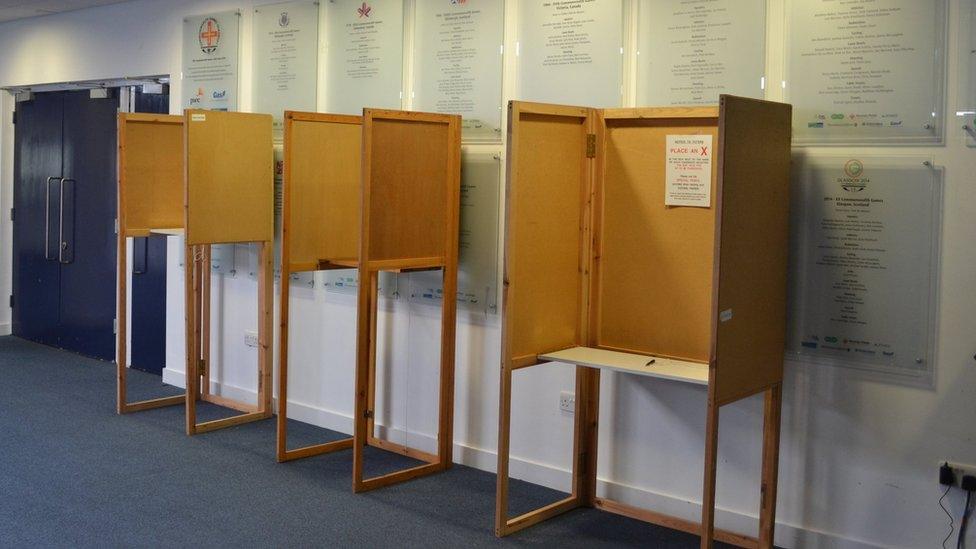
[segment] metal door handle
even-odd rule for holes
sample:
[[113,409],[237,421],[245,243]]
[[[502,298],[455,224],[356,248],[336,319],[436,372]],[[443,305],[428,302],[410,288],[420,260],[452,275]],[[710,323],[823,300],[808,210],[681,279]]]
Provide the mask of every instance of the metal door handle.
[[50,260],[54,259],[50,254],[49,246],[50,242],[50,189],[52,180],[63,179],[57,176],[47,177],[45,185],[45,217],[44,238],[45,260]]
[[62,177],[59,189],[59,242],[58,259],[59,263],[65,264],[69,262],[64,261],[64,253],[68,245],[64,238],[63,224],[64,218],[64,184],[69,181],[75,183],[74,179]]

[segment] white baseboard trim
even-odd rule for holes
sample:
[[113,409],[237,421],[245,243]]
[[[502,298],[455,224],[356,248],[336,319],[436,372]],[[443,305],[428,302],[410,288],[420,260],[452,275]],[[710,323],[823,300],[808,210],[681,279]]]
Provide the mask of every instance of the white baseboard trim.
[[[692,521],[700,521],[701,507],[700,501],[690,500],[685,497],[661,493],[611,480],[599,478],[598,491],[606,497],[632,505]],[[816,549],[865,549],[879,547],[868,542],[847,538],[834,534],[777,522],[776,529],[776,546],[789,548],[796,547]],[[553,465],[512,456],[510,463],[510,477],[558,490],[568,491],[571,481],[571,471]],[[352,432],[352,415],[326,409],[305,403],[289,401],[289,418],[320,427],[348,434]],[[456,441],[453,454],[456,463],[492,473],[496,472],[497,452]],[[737,511],[716,508],[716,528],[753,535],[758,529],[758,517]],[[215,394],[247,402],[256,402],[256,391],[235,386],[212,383]],[[427,451],[434,451],[437,439],[429,434],[409,432],[410,446]],[[185,373],[163,368],[163,382],[185,388]],[[402,429],[377,426],[381,437],[402,442],[406,434]]]
[[12,334],[12,330],[11,323],[0,323],[0,336],[5,336],[10,335]]

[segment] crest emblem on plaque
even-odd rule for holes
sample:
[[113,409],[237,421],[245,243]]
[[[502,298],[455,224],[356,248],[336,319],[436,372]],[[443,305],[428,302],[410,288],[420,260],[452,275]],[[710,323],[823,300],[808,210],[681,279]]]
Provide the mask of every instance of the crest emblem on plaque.
[[851,159],[845,163],[844,168],[845,177],[840,180],[841,185],[844,190],[851,192],[858,192],[864,190],[866,184],[869,180],[863,179],[864,167],[862,161],[855,159]]
[[357,13],[360,18],[366,18],[370,17],[371,12],[372,8],[367,2],[363,2],[361,6],[357,9]]
[[198,37],[200,48],[203,53],[211,54],[218,49],[221,33],[219,24],[215,18],[211,17],[207,17],[201,23],[199,28]]
[[290,22],[290,17],[288,12],[281,12],[278,22],[280,27],[285,27],[289,26]]

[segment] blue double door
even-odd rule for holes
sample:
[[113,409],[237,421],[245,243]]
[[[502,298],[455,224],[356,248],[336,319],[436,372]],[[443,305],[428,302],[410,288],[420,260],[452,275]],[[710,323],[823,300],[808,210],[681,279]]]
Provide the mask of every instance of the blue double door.
[[[92,97],[88,90],[36,93],[31,100],[17,103],[15,118],[12,331],[19,337],[104,360],[115,360],[117,167],[117,116],[119,101],[117,90],[111,90],[107,97]],[[164,322],[165,316],[165,242],[162,247],[163,259],[153,262],[149,252],[160,247],[136,242],[137,270],[153,278],[150,292],[138,299],[155,326]],[[133,329],[147,340],[133,346],[133,364],[140,349],[153,350],[165,347],[165,329],[149,334],[135,328],[138,320],[133,317]],[[160,370],[164,359],[160,356],[144,369]],[[136,281],[134,276],[133,293],[140,294]]]

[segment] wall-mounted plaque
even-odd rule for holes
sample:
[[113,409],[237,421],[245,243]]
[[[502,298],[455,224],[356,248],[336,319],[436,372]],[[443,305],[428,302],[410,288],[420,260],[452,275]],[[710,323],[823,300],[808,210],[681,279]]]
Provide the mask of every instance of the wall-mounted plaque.
[[504,2],[496,0],[438,1],[429,0],[416,3],[414,71],[416,85],[413,98],[415,110],[463,115],[462,135],[466,141],[501,140],[501,121],[502,53],[504,22]]
[[400,109],[402,90],[403,39],[403,0],[328,0],[322,6],[325,10],[326,32],[324,37],[327,51],[326,57],[325,112],[340,114],[361,114],[364,107]]
[[182,33],[182,107],[190,108],[235,111],[238,107],[239,55],[240,43],[240,14],[236,10],[184,18]]
[[817,362],[853,366],[930,380],[933,366],[942,199],[942,171],[918,159],[828,157],[799,161],[792,211],[791,323],[789,349],[797,356]]
[[253,112],[272,113],[276,136],[280,137],[283,130],[283,111],[288,110],[316,111],[318,28],[318,1],[312,0],[298,1],[258,6],[254,8],[254,39]]
[[788,100],[794,107],[794,139],[797,144],[868,143],[941,143],[944,129],[944,105],[946,0],[878,0],[870,2],[839,2],[835,0],[792,0],[789,7],[787,92]]
[[[459,305],[466,309],[491,313],[497,312],[497,296],[499,204],[501,173],[501,160],[497,155],[465,153],[462,159],[458,280],[457,300]],[[440,303],[443,298],[442,271],[410,273],[410,300],[434,304]]]
[[958,65],[958,103],[955,110],[960,123],[961,130],[965,132],[967,146],[976,147],[976,34],[970,30],[976,28],[976,0],[962,0],[960,7],[960,29],[958,41],[959,60]]
[[637,105],[655,106],[717,104],[719,95],[724,93],[757,98],[764,98],[765,36],[765,0],[642,0],[639,6]]
[[519,2],[518,55],[518,92],[516,98],[522,100],[602,107],[620,107],[622,100],[623,15],[621,0],[542,0]]

